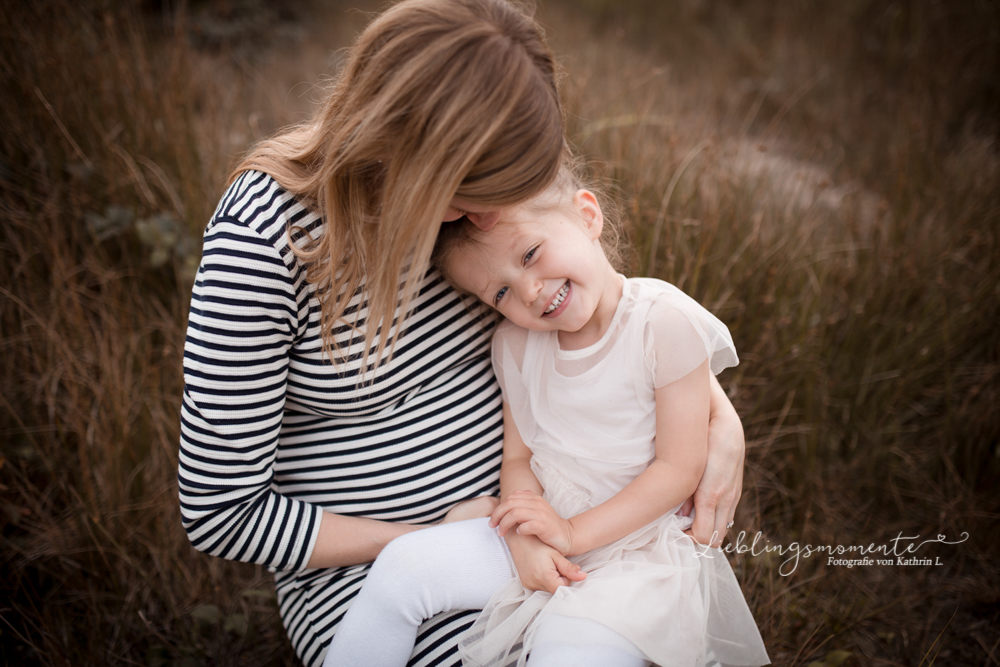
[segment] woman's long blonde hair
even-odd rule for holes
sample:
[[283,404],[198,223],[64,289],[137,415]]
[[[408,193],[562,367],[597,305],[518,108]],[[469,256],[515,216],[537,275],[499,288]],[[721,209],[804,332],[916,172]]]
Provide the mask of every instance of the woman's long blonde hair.
[[[365,369],[371,351],[379,361],[400,334],[395,310],[405,316],[427,269],[443,214],[453,196],[478,205],[497,208],[524,201],[546,187],[557,174],[565,141],[553,59],[539,25],[506,0],[404,0],[379,15],[359,37],[320,109],[312,119],[254,147],[233,173],[261,169],[325,218],[324,233],[314,243],[296,251],[308,267],[307,280],[317,284],[322,307],[321,332],[324,348],[334,360],[349,355],[334,342],[334,327],[345,324],[363,334],[365,348],[361,355]],[[368,322],[359,322],[361,308],[348,315],[350,300],[363,285],[368,301]]]

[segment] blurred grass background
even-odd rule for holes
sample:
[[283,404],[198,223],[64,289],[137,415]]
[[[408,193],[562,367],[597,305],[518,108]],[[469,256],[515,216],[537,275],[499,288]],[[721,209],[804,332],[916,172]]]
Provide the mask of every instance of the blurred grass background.
[[[731,560],[777,665],[988,665],[1000,662],[1000,561],[998,557],[1000,450],[1000,6],[990,1],[860,0],[820,4],[798,0],[548,0],[537,10],[565,70],[562,81],[570,137],[626,213],[638,274],[670,279],[729,323],[743,362],[720,378],[744,420],[749,443],[746,482],[735,528],[782,545],[880,545],[899,535],[968,540],[957,546],[927,545],[917,555],[941,560],[942,566],[839,568],[814,555],[783,576],[781,556],[741,556]],[[6,664],[295,665],[277,613],[269,573],[193,552],[180,526],[175,478],[184,324],[201,232],[224,188],[227,169],[250,143],[304,116],[367,15],[349,2],[209,0],[188,3],[44,0],[0,5],[0,359],[0,655]]]

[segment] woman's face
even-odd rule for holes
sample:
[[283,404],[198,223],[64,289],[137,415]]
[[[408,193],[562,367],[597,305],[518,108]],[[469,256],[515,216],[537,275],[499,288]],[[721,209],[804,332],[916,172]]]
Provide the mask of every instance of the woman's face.
[[487,206],[479,205],[469,202],[457,197],[453,197],[443,217],[444,222],[454,221],[465,215],[475,226],[484,231],[489,231],[497,222],[501,213],[501,209],[493,209]]

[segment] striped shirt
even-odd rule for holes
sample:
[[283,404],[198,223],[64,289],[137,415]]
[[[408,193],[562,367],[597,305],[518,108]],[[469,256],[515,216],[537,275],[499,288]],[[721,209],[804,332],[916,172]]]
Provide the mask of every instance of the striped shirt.
[[[303,244],[322,233],[322,221],[266,175],[253,171],[242,174],[225,193],[205,232],[203,256],[194,287],[185,348],[179,467],[180,500],[184,526],[195,548],[220,557],[265,565],[274,571],[281,616],[297,654],[305,665],[320,665],[336,627],[364,580],[369,565],[327,569],[305,568],[317,539],[322,511],[412,524],[437,521],[457,501],[497,492],[502,436],[501,398],[489,361],[489,345],[495,321],[486,307],[466,302],[432,269],[426,275],[390,361],[358,381],[364,340],[344,326],[334,332],[349,361],[331,364],[321,349],[319,300],[290,244]],[[456,638],[475,618],[476,612],[464,611],[441,615],[423,625],[410,665],[457,665]],[[365,319],[366,303],[362,290],[350,304]]]

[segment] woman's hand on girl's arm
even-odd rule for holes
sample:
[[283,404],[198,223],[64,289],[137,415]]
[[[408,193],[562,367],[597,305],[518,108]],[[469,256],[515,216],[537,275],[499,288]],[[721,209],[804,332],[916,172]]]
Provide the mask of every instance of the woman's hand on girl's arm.
[[[718,381],[713,376],[711,380],[711,407],[708,438],[708,456],[704,475],[693,496],[695,515],[693,526],[686,532],[700,543],[715,547],[720,546],[727,532],[727,525],[733,521],[736,508],[741,495],[745,454],[745,438],[743,428],[739,417]],[[690,513],[690,500],[682,511],[685,515]]]

